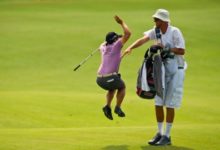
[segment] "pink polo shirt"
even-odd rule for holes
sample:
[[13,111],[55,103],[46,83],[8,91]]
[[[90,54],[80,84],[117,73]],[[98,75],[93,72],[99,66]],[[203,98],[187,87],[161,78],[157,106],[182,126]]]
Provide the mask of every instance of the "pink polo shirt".
[[105,44],[101,44],[100,47],[100,51],[102,56],[101,63],[98,70],[98,74],[100,75],[111,74],[109,73],[117,72],[118,73],[121,60],[120,55],[121,57],[121,50],[123,45],[122,44],[121,38],[120,37],[117,41],[112,44],[106,46]]

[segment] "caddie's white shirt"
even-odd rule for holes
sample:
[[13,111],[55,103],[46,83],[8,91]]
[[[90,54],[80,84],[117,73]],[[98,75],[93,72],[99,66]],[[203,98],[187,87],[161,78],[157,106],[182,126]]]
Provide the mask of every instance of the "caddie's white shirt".
[[[176,53],[174,59],[170,58],[168,58],[164,61],[165,71],[165,82],[164,97],[162,98],[156,95],[155,100],[155,105],[158,106],[165,106],[169,108],[176,108],[180,107],[181,102],[182,98],[183,88],[184,74],[184,70],[182,69],[178,69],[178,67],[184,67],[184,60],[183,55],[176,55]],[[181,48],[185,49],[185,42],[182,34],[180,30],[177,28],[169,25],[167,30],[165,34],[161,34],[161,43],[166,47],[169,43],[170,48]],[[156,38],[155,28],[152,29],[145,32],[144,31],[144,35],[150,38],[150,40],[154,40],[158,42]]]
[[[170,48],[181,48],[185,49],[185,42],[183,36],[181,32],[177,27],[172,27],[174,26],[169,25],[165,34],[162,34],[162,31],[161,34],[161,42],[164,46],[169,45],[170,45]],[[144,31],[144,35],[150,38],[150,40],[157,40],[156,37],[155,28],[149,30],[145,32]],[[178,64],[181,67],[185,66],[184,65],[184,59],[182,55],[176,55],[176,60],[177,58]]]

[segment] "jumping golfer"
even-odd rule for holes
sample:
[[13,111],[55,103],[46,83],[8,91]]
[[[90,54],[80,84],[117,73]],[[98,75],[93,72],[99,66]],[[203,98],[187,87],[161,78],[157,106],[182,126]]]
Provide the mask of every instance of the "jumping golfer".
[[99,86],[105,90],[107,90],[106,99],[106,104],[103,108],[104,115],[108,118],[108,119],[113,120],[111,108],[111,103],[114,97],[114,96],[116,92],[116,97],[117,101],[115,106],[114,111],[119,117],[125,117],[125,113],[122,111],[121,106],[123,100],[125,96],[125,84],[123,80],[122,81],[121,76],[119,73],[119,68],[121,60],[121,50],[123,46],[127,41],[130,37],[131,33],[128,27],[122,19],[117,16],[113,17],[117,23],[121,25],[122,29],[123,29],[124,35],[120,35],[114,32],[110,32],[106,34],[105,42],[100,45],[101,59],[101,63],[98,70],[97,80],[96,81]]
[[[163,49],[162,53],[167,53],[168,58],[164,59],[165,73],[165,92],[164,90],[165,95],[163,99],[158,96],[155,97],[155,106],[156,118],[158,126],[158,131],[154,137],[154,138],[149,141],[148,144],[153,145],[170,145],[171,143],[170,131],[174,120],[175,108],[180,107],[181,103],[183,89],[184,73],[186,65],[185,61],[183,56],[185,52],[185,42],[181,31],[177,28],[170,25],[170,20],[168,11],[164,9],[158,9],[152,17],[153,17],[155,24],[154,28],[144,32],[144,36],[140,38],[127,48],[123,54],[123,56],[127,54],[131,53],[132,49],[136,48],[142,45],[150,40],[155,40]],[[165,117],[166,119],[166,127],[163,132],[163,125]],[[166,117],[164,115],[164,107],[166,107]],[[157,36],[156,31],[157,33],[159,28],[160,36]],[[158,37],[160,38],[158,42]]]

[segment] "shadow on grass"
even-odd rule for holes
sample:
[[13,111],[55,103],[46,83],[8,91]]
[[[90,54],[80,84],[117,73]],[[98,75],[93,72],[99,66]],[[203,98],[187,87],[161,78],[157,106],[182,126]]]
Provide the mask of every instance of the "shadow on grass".
[[[194,149],[190,148],[179,146],[141,146],[141,150],[192,150]],[[104,150],[128,150],[129,146],[127,145],[110,145],[105,147],[101,148]]]
[[128,145],[109,145],[111,146],[107,146],[101,149],[105,150],[128,150]]
[[171,146],[173,145],[169,146],[152,146],[148,145],[150,146],[141,146],[141,149],[144,150],[192,150],[194,149],[190,148],[179,146]]

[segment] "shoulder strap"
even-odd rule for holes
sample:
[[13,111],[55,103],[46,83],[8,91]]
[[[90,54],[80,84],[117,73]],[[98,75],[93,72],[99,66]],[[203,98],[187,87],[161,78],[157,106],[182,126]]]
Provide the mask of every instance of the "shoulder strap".
[[160,30],[161,29],[156,27],[155,30],[156,38],[158,43],[162,43],[161,35]]

